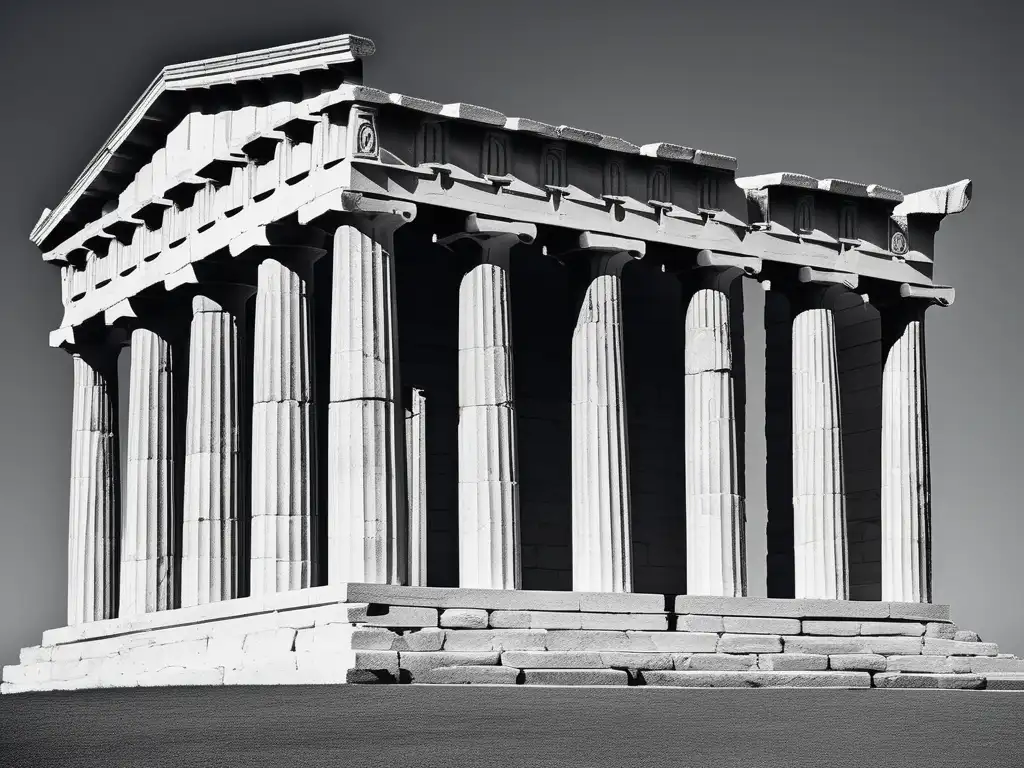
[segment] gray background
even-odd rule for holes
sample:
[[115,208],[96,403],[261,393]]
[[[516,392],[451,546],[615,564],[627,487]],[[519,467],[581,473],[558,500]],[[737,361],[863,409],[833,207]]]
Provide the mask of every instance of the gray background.
[[[26,237],[45,206],[53,206],[159,69],[166,64],[347,32],[373,37],[379,52],[366,62],[366,81],[373,86],[443,101],[467,101],[556,124],[564,123],[617,135],[637,143],[668,141],[736,155],[741,176],[783,170],[878,183],[909,191],[972,177],[975,201],[964,215],[948,219],[939,235],[937,279],[958,289],[954,308],[929,311],[929,360],[933,468],[935,601],[952,604],[954,621],[1000,643],[1003,650],[1024,654],[1024,613],[1019,592],[1024,566],[1017,549],[1024,529],[1019,510],[1021,434],[1024,412],[1014,398],[1024,371],[1017,275],[1015,191],[1023,168],[1013,141],[1019,134],[1024,65],[1016,48],[1024,12],[1012,3],[640,2],[375,2],[356,5],[335,0],[216,2],[212,0],[98,0],[94,2],[5,3],[0,11],[0,248],[5,268],[0,285],[2,322],[0,408],[0,663],[15,663],[19,646],[38,643],[42,630],[64,624],[71,391],[71,365],[66,353],[47,349],[46,334],[61,321],[58,270],[43,264]],[[751,594],[764,594],[763,373],[753,368],[748,381],[748,478]],[[759,290],[751,284],[747,304],[748,349],[763,343]]]

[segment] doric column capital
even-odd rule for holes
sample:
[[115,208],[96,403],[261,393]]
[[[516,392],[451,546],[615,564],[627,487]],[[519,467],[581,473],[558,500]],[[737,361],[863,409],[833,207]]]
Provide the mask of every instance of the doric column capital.
[[607,275],[619,276],[626,265],[634,260],[642,259],[646,252],[646,243],[643,241],[623,238],[589,231],[581,232],[578,239],[578,250],[588,252],[591,258],[589,262],[592,276]]
[[537,225],[521,222],[484,217],[474,213],[467,216],[464,231],[455,233],[437,240],[437,244],[448,247],[458,242],[470,242],[476,245],[479,255],[480,263],[498,265],[506,268],[511,249],[516,245],[533,243],[537,236]]
[[692,273],[697,281],[697,288],[706,288],[726,291],[736,278],[744,276],[754,276],[760,273],[762,266],[762,260],[758,257],[741,256],[704,249],[697,253],[696,262],[692,268]]
[[262,261],[269,259],[280,262],[300,274],[307,280],[312,277],[312,264],[326,253],[325,246],[328,233],[317,227],[277,223],[255,227],[238,236],[229,243],[228,249],[231,257],[251,259]]
[[372,196],[347,190],[333,190],[298,208],[297,221],[304,226],[313,223],[329,232],[344,224],[349,225],[372,237],[383,245],[390,245],[394,232],[400,227],[415,220],[418,206],[410,202]]
[[123,328],[111,328],[100,322],[91,322],[81,326],[58,328],[49,334],[49,343],[52,348],[62,349],[74,357],[80,357],[96,370],[104,370],[115,365],[121,348],[128,342],[128,332]]
[[241,317],[246,303],[256,292],[257,272],[246,265],[198,262],[189,264],[167,276],[164,281],[164,288],[169,291],[180,291],[183,296],[191,297],[191,304],[193,313],[205,311],[226,311],[237,317]]
[[129,334],[137,329],[147,329],[169,342],[176,342],[188,337],[191,302],[180,296],[161,291],[137,295],[124,299],[105,310],[103,318],[106,325],[122,329]]

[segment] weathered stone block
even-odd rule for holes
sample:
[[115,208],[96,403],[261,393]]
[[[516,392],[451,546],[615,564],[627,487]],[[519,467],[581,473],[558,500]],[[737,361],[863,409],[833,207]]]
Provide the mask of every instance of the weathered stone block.
[[782,618],[740,617],[723,616],[724,632],[738,634],[758,634],[773,635],[798,634],[801,629],[800,619]]
[[496,610],[489,613],[489,626],[495,628],[531,628],[531,622],[532,614],[528,611],[516,611]]
[[860,653],[852,654],[837,654],[829,655],[829,668],[838,671],[863,671],[880,672],[886,669],[887,662],[885,657],[877,654]]
[[747,654],[752,653],[781,653],[783,649],[781,637],[777,635],[755,635],[733,634],[723,634],[719,640],[716,650],[720,653]]
[[457,588],[417,587],[364,583],[349,583],[347,587],[348,600],[369,603],[440,608],[465,608],[503,610],[580,611],[580,592],[527,590],[500,590]]
[[925,627],[924,623],[916,622],[890,621],[888,622],[862,622],[860,630],[860,634],[867,636],[902,636],[919,637],[924,635]]
[[936,638],[924,637],[924,653],[929,654],[941,655],[998,656],[998,645],[994,643],[966,642]]
[[[381,627],[356,627],[351,634],[351,647],[355,650],[398,650],[396,643],[400,636],[397,632]],[[312,650],[309,645],[303,642],[301,650]],[[296,651],[300,650],[298,639],[296,645]]]
[[546,629],[577,630],[582,629],[582,618],[580,612],[543,612],[538,611],[534,612],[530,612],[530,628]]
[[946,658],[953,673],[972,673],[971,660],[975,658],[988,658],[985,657],[951,656],[947,656]]
[[31,664],[51,661],[54,648],[53,646],[31,646],[20,649],[19,660],[21,664]]
[[673,669],[673,654],[664,653],[614,651],[600,653],[603,664],[608,668],[632,670],[633,671],[647,669]]
[[632,593],[602,593],[580,592],[579,597],[579,610],[583,612],[616,613],[663,613],[665,609],[665,596],[658,594]]
[[441,612],[439,626],[447,628],[484,629],[488,626],[488,614],[486,610],[478,609],[446,609]]
[[[580,630],[549,630],[547,634],[546,645],[548,650],[555,651],[605,651],[648,650],[647,647],[634,647],[630,640],[628,633],[620,631]],[[651,643],[649,650],[655,650]]]
[[605,666],[600,653],[577,651],[506,651],[501,654],[501,665],[526,669],[549,668],[565,669],[574,668],[601,668]]
[[757,656],[753,654],[699,653],[693,654],[672,654],[675,670],[718,671],[740,671],[755,668],[757,663]]
[[976,632],[968,630],[958,630],[954,635],[953,639],[962,642],[980,642],[980,637]]
[[885,655],[895,654],[906,655],[918,654],[922,653],[922,639],[918,637],[894,636],[865,636],[861,638],[866,646],[867,652]]
[[953,640],[958,629],[957,625],[950,623],[934,622],[926,623],[925,637],[937,638]]
[[796,632],[789,632],[781,634],[798,634],[801,630],[803,634],[811,635],[841,637],[846,636],[855,636],[861,633],[861,622],[834,620],[803,620],[801,629]]
[[396,650],[417,652],[440,651],[443,645],[445,635],[445,631],[438,628],[424,628],[419,630],[403,632],[398,641]]
[[399,661],[399,657],[398,652],[392,651],[354,651],[353,668],[365,670],[385,670],[395,675],[398,673]]
[[889,602],[889,617],[895,619],[902,619],[914,621],[933,622],[942,622],[949,621],[950,617],[949,606],[929,603],[911,603]]
[[707,688],[712,687],[819,687],[842,688],[870,688],[870,674],[863,672],[790,672],[750,670],[752,671],[729,671],[713,672],[691,671],[660,671],[642,672],[641,676],[645,684],[655,686],[693,687]]
[[464,665],[458,666],[429,669],[417,676],[416,682],[428,684],[472,684],[495,685],[515,685],[520,671],[516,668],[504,666],[485,666]]
[[563,686],[616,685],[627,686],[629,681],[628,674],[625,670],[604,669],[525,669],[524,674],[524,684],[529,685],[559,685]]
[[782,639],[786,653],[821,654],[829,655],[838,654],[854,654],[870,652],[864,638],[858,637],[799,636],[784,636]]
[[[438,614],[436,609],[421,607],[397,606],[373,606],[364,623],[368,626],[402,628],[411,628],[434,627],[438,626]],[[486,611],[480,611],[484,616],[484,626],[486,626]],[[379,612],[382,608],[386,609],[384,613]]]
[[783,654],[765,654],[758,656],[757,667],[762,670],[771,671],[823,671],[828,669],[828,656],[823,654],[781,653]]
[[481,666],[498,665],[500,658],[500,652],[399,652],[399,667],[408,673],[412,681],[417,680],[418,675],[430,669],[457,666]]
[[546,650],[547,631],[542,629],[509,629],[491,630],[444,630],[444,651],[463,651]]
[[880,672],[873,675],[873,686],[880,688],[926,688],[949,689],[979,689],[985,686],[985,678],[979,675],[969,674],[934,674],[918,673]]
[[946,673],[951,674],[955,672],[946,656],[924,655],[911,655],[907,656],[896,655],[887,657],[886,672]]
[[668,616],[663,612],[659,614],[653,613],[644,614],[628,613],[580,613],[580,628],[585,630],[589,629],[602,630],[639,630],[664,631],[668,629]]
[[286,628],[265,630],[246,634],[244,639],[242,648],[243,654],[253,657],[270,656],[293,651],[295,646],[296,630]]
[[978,673],[1024,673],[1024,659],[1013,659],[993,657],[966,657],[971,672]]
[[677,617],[676,628],[679,631],[692,632],[708,632],[721,633],[725,631],[724,626],[724,620],[722,616],[708,615],[681,615]]
[[682,653],[712,653],[717,650],[719,635],[714,633],[686,632],[629,632],[628,635],[633,646],[632,650],[645,650],[649,649],[661,652]]

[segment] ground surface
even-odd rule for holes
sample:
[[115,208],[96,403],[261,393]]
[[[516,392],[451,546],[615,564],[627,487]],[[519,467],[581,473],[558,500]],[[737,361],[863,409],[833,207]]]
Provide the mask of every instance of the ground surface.
[[495,766],[575,768],[653,766],[733,768],[756,766],[873,766],[992,767],[1024,765],[1024,694],[1010,692],[922,691],[695,690],[436,687],[420,686],[306,686],[136,689],[12,695],[0,697],[0,766],[73,765],[78,767],[297,766],[403,767]]

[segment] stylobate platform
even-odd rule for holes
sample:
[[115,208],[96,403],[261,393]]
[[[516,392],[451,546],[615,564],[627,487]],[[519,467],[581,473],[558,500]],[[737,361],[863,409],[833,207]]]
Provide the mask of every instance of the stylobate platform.
[[4,693],[87,688],[181,685],[397,683],[540,685],[631,685],[699,687],[779,687],[1009,689],[1024,688],[1024,662],[950,622],[949,606],[935,604],[719,597],[650,594],[461,589],[349,583],[70,626],[44,632],[41,645],[22,650],[20,664],[3,668]]

